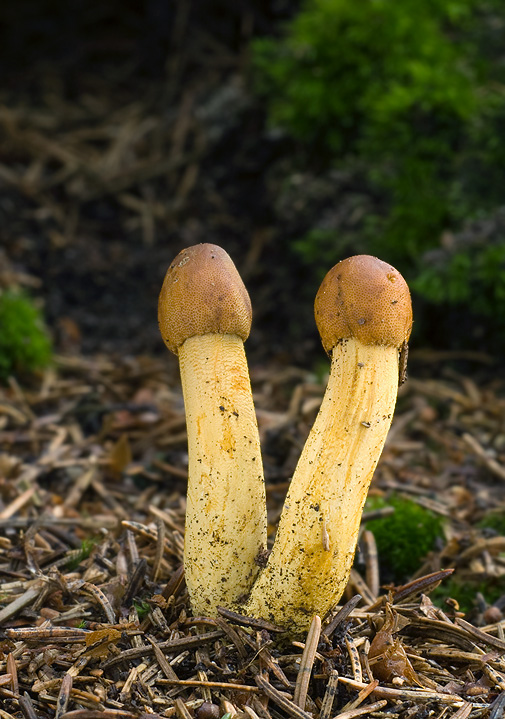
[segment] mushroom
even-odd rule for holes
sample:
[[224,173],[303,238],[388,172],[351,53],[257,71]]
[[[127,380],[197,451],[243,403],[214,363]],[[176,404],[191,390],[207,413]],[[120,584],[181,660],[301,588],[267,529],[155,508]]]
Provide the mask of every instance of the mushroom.
[[339,263],[327,274],[316,296],[315,315],[324,348],[331,356],[331,369],[327,388],[319,412],[301,455],[289,488],[272,551],[265,567],[259,576],[243,609],[246,613],[272,620],[296,633],[305,632],[315,614],[323,616],[337,603],[346,585],[353,561],[364,502],[392,420],[398,390],[401,351],[405,350],[412,326],[412,311],[408,286],[400,273],[387,263],[370,256],[354,256]]
[[219,605],[231,605],[248,592],[259,571],[256,559],[266,547],[266,521],[265,492],[258,431],[243,341],[249,336],[252,316],[250,299],[238,272],[228,254],[220,246],[200,244],[179,252],[167,271],[160,295],[158,316],[161,335],[168,348],[178,356],[186,412],[189,464],[184,559],[186,580],[194,613],[215,616]]

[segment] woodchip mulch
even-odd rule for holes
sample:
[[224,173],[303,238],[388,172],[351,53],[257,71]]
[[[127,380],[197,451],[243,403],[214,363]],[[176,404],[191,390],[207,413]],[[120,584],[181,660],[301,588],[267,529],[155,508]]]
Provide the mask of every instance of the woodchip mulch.
[[[218,618],[192,617],[182,570],[187,453],[184,413],[175,364],[147,358],[59,357],[55,366],[25,385],[12,380],[0,395],[0,719],[148,717],[271,719],[318,719],[366,717],[502,717],[505,710],[505,600],[490,605],[477,593],[475,613],[465,617],[454,600],[437,607],[428,595],[452,573],[467,581],[505,575],[505,537],[480,531],[476,520],[491,508],[503,509],[502,490],[505,473],[505,381],[490,376],[483,383],[446,369],[440,379],[423,379],[416,367],[444,367],[445,357],[420,355],[413,361],[412,377],[401,390],[397,414],[372,487],[373,494],[403,493],[445,517],[445,545],[432,552],[407,585],[381,588],[378,559],[372,550],[364,552],[366,562],[353,571],[346,594],[328,618],[314,618],[308,636],[294,639],[267,622],[237,615],[225,608]],[[275,525],[287,483],[323,393],[323,386],[298,368],[274,366],[253,368],[252,376],[264,453],[270,521]],[[374,546],[369,531],[364,541]]]

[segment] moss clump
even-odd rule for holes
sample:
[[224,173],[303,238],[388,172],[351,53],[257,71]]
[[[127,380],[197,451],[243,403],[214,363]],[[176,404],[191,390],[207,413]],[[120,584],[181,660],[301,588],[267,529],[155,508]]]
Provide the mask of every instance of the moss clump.
[[52,357],[52,347],[50,338],[43,322],[42,314],[27,294],[17,291],[9,290],[0,294],[0,382],[5,382],[9,376],[27,373],[48,365]]
[[437,539],[443,535],[443,519],[412,501],[399,496],[393,495],[386,500],[381,498],[370,498],[367,502],[367,511],[388,506],[392,506],[395,510],[393,514],[386,517],[372,520],[367,522],[367,529],[373,532],[376,541],[383,580],[398,582],[406,581],[421,565],[423,559],[434,547]]
[[479,528],[493,530],[497,535],[505,536],[505,510],[499,511],[491,511],[482,518],[478,524]]
[[432,592],[430,596],[434,603],[444,609],[446,609],[446,599],[453,599],[457,601],[460,610],[466,614],[472,612],[475,608],[477,595],[480,594],[489,606],[505,594],[505,580],[502,578],[492,578],[480,581],[462,580],[455,576],[444,582]]

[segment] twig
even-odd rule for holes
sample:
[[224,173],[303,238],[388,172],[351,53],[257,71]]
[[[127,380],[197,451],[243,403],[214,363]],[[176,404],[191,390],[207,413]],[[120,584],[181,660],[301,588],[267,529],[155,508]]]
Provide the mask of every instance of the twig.
[[294,719],[312,719],[312,715],[309,713],[302,710],[292,701],[284,696],[281,692],[274,688],[266,678],[258,674],[255,678],[255,680],[259,688],[282,709],[288,713]]
[[333,705],[338,689],[338,680],[339,676],[337,671],[333,669],[330,673],[321,705],[319,719],[330,719],[332,713]]
[[488,456],[485,450],[479,442],[471,435],[466,432],[463,436],[463,439],[467,445],[474,453],[478,458],[486,467],[489,471],[502,480],[505,480],[505,467],[492,458]]
[[388,704],[387,700],[380,700],[364,707],[357,708],[346,711],[341,712],[336,716],[340,719],[353,719],[360,716],[368,715],[372,712],[377,711],[383,708]]
[[345,621],[362,599],[361,594],[356,594],[342,607],[330,622],[324,629],[325,636],[329,638],[333,634],[337,627]]
[[312,620],[307,636],[295,687],[293,700],[296,705],[305,710],[305,706],[310,679],[320,637],[321,633],[321,620],[319,616],[315,615]]

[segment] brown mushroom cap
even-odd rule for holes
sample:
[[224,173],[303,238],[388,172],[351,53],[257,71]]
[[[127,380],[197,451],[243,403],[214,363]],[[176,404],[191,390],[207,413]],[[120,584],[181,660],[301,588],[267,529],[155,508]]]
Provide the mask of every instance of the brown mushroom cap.
[[218,246],[210,244],[199,244],[183,250],[177,255],[167,271],[159,297],[158,310],[158,318],[161,335],[168,348],[177,355],[180,345],[189,337],[211,333],[239,335],[245,342],[249,334],[252,320],[252,311],[249,296],[235,265],[227,253]]
[[367,255],[357,255],[341,261],[328,272],[321,285],[315,300],[315,318],[324,348],[329,353],[340,340],[351,338],[359,339],[363,344],[401,347],[409,338],[412,326],[412,309],[409,289],[402,275],[392,266],[374,257]]

